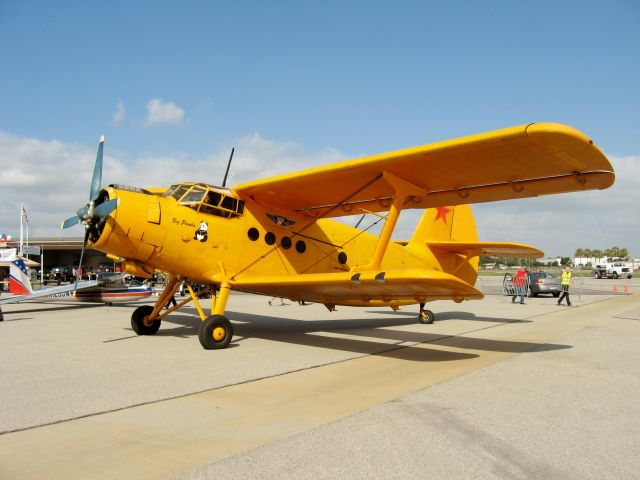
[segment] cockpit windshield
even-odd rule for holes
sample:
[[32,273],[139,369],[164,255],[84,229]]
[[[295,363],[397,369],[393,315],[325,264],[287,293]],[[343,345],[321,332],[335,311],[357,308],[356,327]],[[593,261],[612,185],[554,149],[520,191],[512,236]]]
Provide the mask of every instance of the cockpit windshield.
[[180,204],[194,209],[202,213],[229,218],[240,216],[244,210],[244,201],[232,196],[230,190],[199,183],[183,183],[171,186],[163,195],[172,197]]

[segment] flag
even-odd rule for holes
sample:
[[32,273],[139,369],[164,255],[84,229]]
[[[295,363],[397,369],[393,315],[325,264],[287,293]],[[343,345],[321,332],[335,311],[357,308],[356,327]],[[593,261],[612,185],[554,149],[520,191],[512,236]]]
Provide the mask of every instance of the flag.
[[22,210],[22,218],[24,222],[28,224],[28,218],[26,210],[23,205]]

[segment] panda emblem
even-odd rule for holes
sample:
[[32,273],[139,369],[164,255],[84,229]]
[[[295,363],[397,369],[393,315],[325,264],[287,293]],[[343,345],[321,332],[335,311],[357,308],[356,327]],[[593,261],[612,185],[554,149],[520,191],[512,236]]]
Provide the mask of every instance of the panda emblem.
[[208,224],[205,222],[200,222],[200,224],[199,228],[195,232],[194,239],[203,242],[207,241],[208,235]]

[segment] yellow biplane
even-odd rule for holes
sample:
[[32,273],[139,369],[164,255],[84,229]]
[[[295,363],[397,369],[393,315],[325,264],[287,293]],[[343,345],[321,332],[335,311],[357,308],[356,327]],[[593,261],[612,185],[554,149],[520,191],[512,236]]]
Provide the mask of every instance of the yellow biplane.
[[[323,303],[331,311],[336,305],[392,307],[448,299],[458,302],[484,297],[475,287],[479,254],[537,258],[543,253],[530,246],[512,243],[478,241],[473,215],[468,204],[606,188],[614,184],[614,170],[603,153],[583,133],[562,124],[540,122],[319,167],[224,188],[202,183],[178,183],[167,188],[139,188],[117,185],[101,188],[103,136],[99,145],[88,204],[63,223],[63,229],[79,223],[86,225],[85,244],[123,262],[127,273],[148,278],[157,270],[169,273],[169,280],[154,306],[141,306],[132,313],[131,324],[137,335],[151,335],[158,331],[162,318],[193,299],[202,321],[198,338],[205,349],[225,348],[231,340],[234,328],[224,314],[231,290]],[[379,237],[330,219],[369,212],[385,218]],[[390,239],[403,209],[425,209],[411,239],[401,243]],[[191,283],[205,284],[219,293],[212,296],[210,316],[204,313],[199,303]],[[162,310],[184,280],[191,296],[169,310]],[[432,323],[434,314],[421,308],[421,322]]]

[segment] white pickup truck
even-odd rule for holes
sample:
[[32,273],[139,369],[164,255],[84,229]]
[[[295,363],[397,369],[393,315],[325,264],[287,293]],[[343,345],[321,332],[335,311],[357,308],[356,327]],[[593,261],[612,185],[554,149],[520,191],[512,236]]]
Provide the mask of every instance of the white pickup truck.
[[622,263],[604,263],[595,265],[592,272],[595,278],[611,278],[615,279],[620,278],[625,278],[629,279],[632,278],[632,268]]

